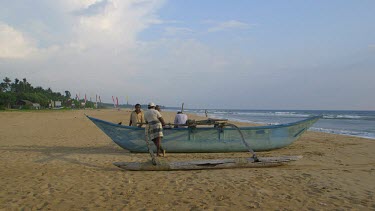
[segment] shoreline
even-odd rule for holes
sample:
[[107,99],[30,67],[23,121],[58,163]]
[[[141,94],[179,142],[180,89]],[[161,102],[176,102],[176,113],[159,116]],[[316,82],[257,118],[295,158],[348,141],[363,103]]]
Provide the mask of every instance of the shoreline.
[[[214,210],[229,210],[238,209],[243,210],[253,208],[261,210],[278,209],[304,210],[309,209],[322,210],[343,209],[366,210],[375,209],[374,195],[375,186],[373,179],[375,172],[375,142],[370,139],[308,131],[292,145],[281,149],[257,153],[262,156],[303,155],[302,159],[284,166],[271,168],[207,170],[160,172],[134,172],[121,170],[111,163],[120,161],[129,162],[143,162],[150,159],[148,153],[130,153],[118,146],[85,117],[84,113],[99,119],[127,124],[130,116],[130,110],[101,109],[103,110],[78,110],[62,112],[0,112],[0,169],[0,184],[3,188],[0,192],[0,209],[9,209],[96,210],[149,209],[164,210],[168,209],[199,210],[205,209]],[[225,158],[230,157],[248,157],[249,153],[167,153],[166,161]],[[172,123],[175,113],[162,111],[163,118]],[[193,116],[188,113],[189,119]]]

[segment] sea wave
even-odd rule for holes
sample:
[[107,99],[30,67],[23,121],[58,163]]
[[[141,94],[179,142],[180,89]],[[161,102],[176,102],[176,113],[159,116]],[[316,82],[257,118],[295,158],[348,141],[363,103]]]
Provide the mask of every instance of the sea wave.
[[325,113],[309,112],[286,111],[235,111],[215,110],[211,110],[207,113],[211,114],[228,115],[228,116],[235,115],[258,117],[272,117],[293,118],[305,118],[316,115],[323,115],[324,120],[325,119],[329,119],[348,120],[367,120],[371,121],[375,120],[375,116],[362,115],[350,114],[329,114]]
[[339,119],[346,120],[344,119],[351,120],[375,120],[375,117],[373,116],[368,116],[352,115],[342,115],[338,114],[338,115],[329,114],[327,115],[323,115],[323,118],[326,119]]
[[302,118],[311,116],[311,114],[306,114],[294,112],[276,112],[272,111],[268,112],[258,112],[240,111],[209,111],[210,114],[214,114],[231,115],[253,116],[255,117],[257,116],[268,117],[272,117],[276,116],[280,117],[284,117],[288,118],[289,117],[293,118],[300,117]]
[[334,134],[344,135],[351,136],[359,137],[371,139],[375,139],[375,133],[365,132],[352,131],[346,130],[335,129],[319,128],[312,127],[308,130],[319,132],[329,133]]

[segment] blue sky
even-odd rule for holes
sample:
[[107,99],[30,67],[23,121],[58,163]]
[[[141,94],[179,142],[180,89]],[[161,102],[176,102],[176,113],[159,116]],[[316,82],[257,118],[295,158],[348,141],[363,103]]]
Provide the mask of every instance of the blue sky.
[[40,85],[58,91],[70,90],[72,94],[100,95],[103,100],[111,103],[113,95],[119,97],[120,103],[125,103],[128,95],[130,103],[146,103],[150,101],[169,106],[178,106],[184,101],[187,108],[292,109],[322,109],[375,110],[374,84],[375,72],[375,1],[236,1],[204,0],[178,1],[150,0],[137,1],[105,0],[88,0],[84,1],[64,0],[51,1],[43,0],[33,2],[1,0],[0,6],[0,77],[26,78],[35,86]]

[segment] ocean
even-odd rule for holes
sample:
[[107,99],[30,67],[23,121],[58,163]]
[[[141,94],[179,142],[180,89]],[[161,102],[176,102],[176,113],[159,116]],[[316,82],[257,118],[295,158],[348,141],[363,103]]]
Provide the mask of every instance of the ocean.
[[[233,121],[244,122],[273,125],[293,122],[305,119],[305,118],[316,115],[320,115],[324,117],[314,124],[309,130],[335,134],[339,134],[374,139],[375,139],[375,111],[355,111],[311,110],[253,110],[207,109],[209,119],[210,118],[216,118],[232,120]],[[201,116],[205,116],[205,109],[185,109],[184,111],[188,113],[193,113]],[[179,111],[175,108],[170,109],[165,109],[171,111]]]

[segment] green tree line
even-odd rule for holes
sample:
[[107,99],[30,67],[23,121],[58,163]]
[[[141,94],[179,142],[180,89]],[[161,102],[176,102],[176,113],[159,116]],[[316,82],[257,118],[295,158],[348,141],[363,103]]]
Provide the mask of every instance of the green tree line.
[[71,104],[71,98],[70,100],[71,95],[69,91],[65,91],[65,95],[63,95],[59,92],[54,92],[49,88],[44,90],[41,86],[34,87],[28,82],[26,78],[24,78],[21,80],[17,79],[17,78],[13,81],[6,76],[0,84],[0,109],[12,108],[19,100],[26,100],[30,101],[34,103],[39,103],[42,108],[48,108],[50,101],[61,101],[63,106],[66,106],[70,102]]

